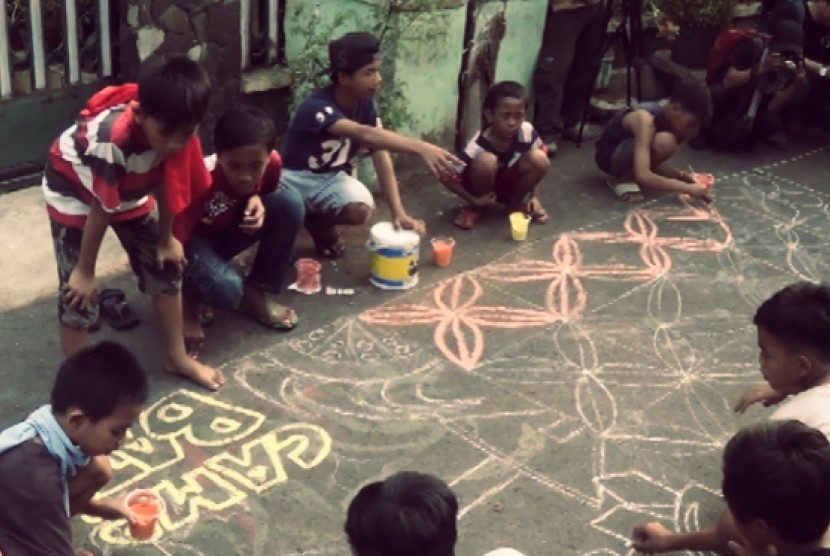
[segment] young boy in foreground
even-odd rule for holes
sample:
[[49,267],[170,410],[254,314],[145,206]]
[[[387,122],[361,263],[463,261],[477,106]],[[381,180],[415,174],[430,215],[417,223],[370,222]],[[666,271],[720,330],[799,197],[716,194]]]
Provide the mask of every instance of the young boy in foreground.
[[[221,373],[187,356],[182,331],[181,275],[186,262],[182,245],[173,234],[173,216],[190,204],[194,184],[210,182],[203,162],[199,140],[195,133],[209,105],[211,86],[205,70],[185,56],[173,56],[145,66],[138,83],[106,88],[93,97],[74,125],[61,134],[50,149],[42,185],[50,219],[59,278],[58,312],[62,350],[67,356],[86,344],[88,331],[98,319],[98,284],[95,271],[100,246],[107,228],[111,226],[128,255],[141,291],[152,296],[163,334],[167,371],[190,379],[207,389],[216,390],[225,382]],[[158,201],[158,215],[152,210]]]
[[68,357],[60,367],[51,394],[51,405],[44,405],[21,423],[0,432],[0,552],[5,556],[29,556],[40,554],[71,556],[73,552],[70,518],[76,512],[108,519],[131,519],[121,500],[92,500],[93,496],[108,482],[112,474],[107,455],[119,447],[127,432],[142,410],[148,394],[147,378],[135,358],[125,347],[112,342],[103,342],[93,346],[82,348]]
[[[757,328],[761,372],[767,384],[751,389],[744,393],[734,409],[741,414],[753,404],[760,402],[767,406],[779,403],[789,396],[793,397],[773,413],[771,420],[795,419],[830,436],[830,335],[830,290],[828,286],[801,282],[785,287],[763,303],[758,309],[753,320]],[[728,509],[722,516],[716,529],[687,533],[675,533],[655,522],[638,527],[634,532],[634,548],[644,552],[663,552],[679,550],[726,551],[728,542],[737,538],[734,518]]]
[[722,491],[740,538],[728,542],[728,549],[738,556],[829,556],[830,552],[827,531],[830,524],[830,444],[824,434],[795,420],[765,422],[741,430],[727,444],[724,454]]
[[444,149],[421,140],[410,139],[382,128],[374,98],[382,84],[379,40],[369,33],[349,33],[329,44],[330,70],[332,84],[315,91],[302,101],[289,123],[283,151],[283,172],[280,182],[282,187],[291,187],[300,194],[306,205],[306,226],[320,255],[327,258],[344,257],[346,248],[335,227],[339,225],[361,225],[367,221],[374,207],[373,197],[366,186],[352,176],[352,158],[362,149],[372,150],[372,159],[379,183],[389,205],[395,226],[414,230],[423,235],[426,229],[423,221],[410,217],[404,209],[389,151],[419,155],[436,178],[460,162],[453,154]]
[[668,164],[681,144],[695,135],[702,125],[706,125],[711,118],[712,106],[708,90],[704,85],[682,84],[675,89],[668,103],[664,105],[656,102],[634,105],[621,110],[609,121],[596,144],[595,161],[599,168],[607,174],[606,183],[620,199],[629,202],[642,202],[644,198],[642,189],[649,189],[687,194],[707,202],[711,201],[708,187],[697,182],[696,177]]
[[[382,481],[374,482],[361,488],[349,504],[345,529],[353,556],[454,556],[457,537],[458,500],[449,486],[437,477],[420,473],[404,471],[395,474]],[[484,556],[524,556],[519,552],[506,547],[489,552]]]
[[442,183],[451,191],[466,201],[468,205],[460,210],[454,221],[455,225],[463,229],[472,229],[484,210],[495,205],[504,204],[508,212],[520,211],[528,214],[534,223],[543,224],[548,221],[549,216],[538,197],[538,189],[550,166],[547,149],[531,124],[525,120],[527,101],[525,90],[518,82],[504,81],[491,86],[483,102],[484,127],[472,137],[459,157],[467,165],[462,171],[442,178]]

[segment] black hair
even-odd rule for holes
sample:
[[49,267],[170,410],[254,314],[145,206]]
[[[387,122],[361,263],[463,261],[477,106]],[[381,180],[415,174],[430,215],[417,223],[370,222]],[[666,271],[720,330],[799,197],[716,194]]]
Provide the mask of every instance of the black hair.
[[502,81],[491,86],[486,95],[483,102],[483,108],[486,110],[495,110],[501,100],[507,98],[513,98],[522,100],[527,102],[527,97],[526,92],[523,86],[517,82],[513,81]]
[[711,120],[713,110],[711,96],[708,88],[705,84],[692,81],[682,80],[674,89],[670,98],[670,102],[677,103],[697,118],[702,126],[707,125]]
[[269,152],[274,148],[277,132],[273,120],[262,110],[252,106],[239,105],[229,108],[217,122],[214,131],[214,145],[217,153],[223,152],[245,146],[260,144]]
[[361,488],[348,507],[347,518],[344,528],[350,544],[357,556],[453,556],[457,536],[456,521],[458,506],[456,497],[446,484],[436,477],[415,472],[400,472],[382,481],[372,483]]
[[210,79],[201,65],[182,54],[153,58],[143,66],[138,82],[138,99],[142,114],[158,120],[163,123],[166,129],[173,130],[200,124],[208,109],[211,93]]
[[380,42],[373,34],[362,32],[352,32],[330,42],[328,46],[329,56],[329,71],[332,82],[337,83],[339,71],[350,75],[365,66],[372,63],[380,51]]
[[830,286],[823,284],[814,284],[806,282],[799,282],[786,286],[762,303],[754,315],[753,323],[792,347],[805,347],[815,350],[824,362],[830,362]]
[[782,421],[768,421],[742,429],[728,442],[724,451],[722,491],[730,510],[738,523],[748,525],[756,519],[762,519],[775,528],[783,539],[797,543],[809,543],[820,540],[830,525],[830,443],[823,433],[795,420]]
[[146,402],[148,395],[148,385],[145,373],[132,353],[123,345],[109,341],[104,341],[95,345],[84,347],[66,358],[59,368],[51,393],[51,401],[53,412],[57,415],[65,415],[71,407],[78,407],[93,423],[110,415],[122,404]]

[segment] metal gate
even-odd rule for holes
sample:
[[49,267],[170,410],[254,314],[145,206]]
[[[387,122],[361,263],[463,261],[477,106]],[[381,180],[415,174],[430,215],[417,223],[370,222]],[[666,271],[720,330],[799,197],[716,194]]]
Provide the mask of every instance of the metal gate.
[[111,0],[4,0],[4,9],[0,17],[0,178],[38,171],[52,140],[71,123],[74,116],[93,91],[115,72],[112,33],[117,21],[117,14],[113,12],[119,2]]

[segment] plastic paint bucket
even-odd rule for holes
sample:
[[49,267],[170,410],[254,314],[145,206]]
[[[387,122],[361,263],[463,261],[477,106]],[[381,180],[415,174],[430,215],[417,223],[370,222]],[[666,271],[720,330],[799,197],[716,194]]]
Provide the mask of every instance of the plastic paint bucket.
[[371,252],[371,270],[370,283],[382,289],[409,289],[418,283],[419,246],[421,237],[415,232],[408,230],[396,230],[391,222],[381,222],[374,225],[370,231],[370,238],[366,246]]

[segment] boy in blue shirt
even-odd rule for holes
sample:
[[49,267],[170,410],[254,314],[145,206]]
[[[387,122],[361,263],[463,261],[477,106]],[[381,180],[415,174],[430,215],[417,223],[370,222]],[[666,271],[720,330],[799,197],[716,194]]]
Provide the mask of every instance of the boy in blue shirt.
[[426,232],[424,223],[408,215],[403,206],[395,173],[388,151],[420,155],[427,166],[437,177],[461,163],[453,154],[444,149],[423,141],[407,138],[382,128],[374,98],[382,82],[379,40],[367,33],[349,33],[329,44],[330,67],[332,84],[315,91],[302,101],[289,124],[283,155],[283,173],[280,180],[281,186],[296,189],[306,204],[306,226],[320,255],[329,258],[341,258],[345,253],[345,246],[334,227],[338,225],[361,225],[367,221],[374,207],[373,196],[363,184],[351,176],[352,166],[351,161],[361,148],[370,150],[381,188],[391,209],[393,221],[397,227],[414,230],[422,235]]

